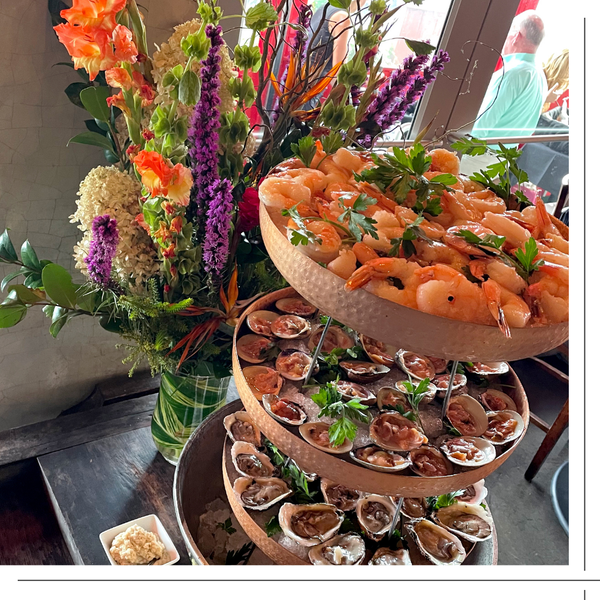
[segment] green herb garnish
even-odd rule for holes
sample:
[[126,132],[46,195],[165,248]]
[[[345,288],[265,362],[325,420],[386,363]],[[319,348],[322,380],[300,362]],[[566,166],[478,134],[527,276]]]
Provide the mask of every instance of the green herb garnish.
[[499,236],[491,234],[487,234],[482,238],[481,238],[469,230],[463,229],[456,233],[455,235],[462,237],[469,243],[481,247],[499,250],[506,240],[505,236]]
[[291,150],[296,157],[300,159],[307,168],[309,168],[317,150],[315,143],[315,139],[311,136],[306,136],[299,139],[297,143],[290,144]]
[[252,542],[248,542],[242,546],[239,550],[235,551],[228,551],[225,562],[226,565],[247,564],[250,557],[255,548],[255,544]]
[[414,222],[407,224],[401,238],[393,238],[391,241],[392,246],[388,254],[393,257],[399,256],[399,251],[401,246],[404,257],[408,258],[416,253],[416,249],[413,242],[417,239],[422,239],[428,242],[432,240],[423,232],[419,226],[423,222],[424,218],[420,215]]
[[290,233],[290,241],[294,246],[303,245],[308,245],[309,243],[322,244],[322,240],[314,233],[308,230],[304,222],[304,220],[300,215],[297,209],[298,204],[288,209],[282,209],[282,215],[290,217],[299,229],[287,228]]
[[433,507],[436,510],[446,507],[450,506],[458,502],[457,497],[464,494],[465,490],[458,490],[437,497],[436,501]]
[[224,523],[218,523],[217,526],[222,529],[227,533],[232,534],[236,532],[236,528],[232,527],[232,522],[231,518],[227,518]]
[[344,212],[338,217],[338,222],[346,225],[358,243],[362,240],[363,235],[368,234],[374,238],[379,239],[376,228],[374,226],[375,220],[362,214],[361,211],[365,211],[368,206],[376,204],[377,200],[365,194],[360,194],[356,199],[352,207],[346,207],[343,201],[344,195],[340,196],[338,203]]
[[524,245],[524,251],[520,248],[515,251],[515,256],[526,273],[527,278],[535,271],[539,270],[539,267],[545,264],[543,260],[536,260],[538,253],[538,249],[536,241],[533,237],[530,237]]
[[266,523],[265,528],[267,535],[269,538],[273,536],[278,533],[282,533],[282,529],[279,524],[278,515],[275,515]]

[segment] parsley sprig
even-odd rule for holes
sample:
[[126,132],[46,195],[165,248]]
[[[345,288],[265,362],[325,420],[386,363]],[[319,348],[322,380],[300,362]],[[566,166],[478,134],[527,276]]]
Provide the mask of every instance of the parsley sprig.
[[482,249],[488,248],[496,250],[500,250],[506,240],[505,236],[499,236],[492,234],[487,234],[481,238],[469,230],[463,229],[455,234],[465,239],[468,243],[482,247]]
[[435,496],[426,498],[431,510],[436,510],[450,506],[458,502],[457,497],[463,494],[465,490],[456,490],[458,491],[451,492],[435,497]]
[[273,463],[279,468],[282,478],[290,482],[290,487],[294,493],[295,500],[300,504],[308,504],[312,503],[319,490],[311,490],[305,474],[294,461],[285,456],[276,446],[269,441],[266,441],[266,446],[270,453]]
[[344,402],[342,395],[337,388],[336,382],[327,382],[316,394],[312,395],[312,399],[321,409],[317,418],[328,417],[336,419],[333,424],[329,427],[329,439],[332,446],[337,447],[341,446],[346,439],[352,441],[355,439],[358,428],[354,421],[366,423],[369,422],[368,406],[362,404],[359,400],[355,399]]
[[390,239],[392,246],[388,254],[393,257],[399,256],[401,247],[404,257],[408,258],[416,253],[416,249],[414,244],[414,240],[421,239],[428,242],[432,241],[423,231],[420,227],[420,225],[424,220],[424,216],[419,216],[414,222],[406,224],[403,234],[400,238]]
[[293,155],[300,159],[307,168],[310,168],[311,163],[316,153],[317,147],[316,149],[315,139],[311,136],[306,136],[299,139],[297,143],[292,143],[290,146]]
[[514,194],[518,199],[521,208],[532,204],[521,190],[521,185],[529,180],[528,174],[517,165],[517,160],[523,152],[517,148],[509,148],[502,144],[498,144],[499,149],[492,148],[483,140],[470,137],[465,137],[452,144],[452,148],[464,154],[475,156],[479,156],[491,151],[499,161],[474,174],[469,178],[489,188],[498,196],[508,202],[511,197],[511,174],[515,177],[518,187]]
[[375,220],[361,213],[370,206],[377,203],[377,200],[363,193],[358,196],[351,207],[346,207],[343,202],[344,194],[339,199],[339,205],[343,210],[342,214],[338,217],[338,222],[347,225],[348,229],[354,237],[357,242],[362,241],[363,234],[370,234],[374,239],[379,239],[375,225]]
[[421,402],[426,396],[430,380],[429,378],[425,378],[415,385],[409,375],[409,380],[403,382],[406,391],[405,395],[419,424],[422,429],[422,424],[419,413],[419,406]]
[[217,526],[222,529],[228,534],[232,534],[236,532],[236,530],[232,525],[232,521],[230,517],[225,520],[225,521],[221,523],[217,523]]
[[321,244],[322,240],[314,233],[307,229],[305,222],[305,218],[301,217],[297,209],[298,204],[290,208],[282,210],[282,215],[285,216],[290,217],[298,229],[288,228],[291,234],[290,239],[291,243],[296,246],[301,245],[307,245],[310,243]]
[[526,273],[526,279],[535,271],[539,270],[539,267],[545,264],[542,259],[536,260],[538,253],[538,249],[536,241],[533,237],[530,237],[524,245],[524,250],[520,248],[517,249],[514,254]]
[[456,177],[451,174],[444,173],[435,176],[430,180],[424,176],[431,164],[432,160],[420,143],[415,143],[413,147],[407,151],[398,147],[394,147],[391,152],[383,155],[372,154],[372,159],[375,164],[371,169],[363,170],[361,174],[355,174],[355,180],[364,181],[375,185],[384,192],[391,191],[399,205],[404,202],[411,191],[416,192],[416,203],[413,209],[417,212],[425,212],[434,216],[441,214],[440,196],[446,191],[451,191],[450,186],[457,182]]
[[265,527],[266,533],[269,538],[274,536],[276,534],[282,532],[282,528],[279,524],[278,515],[275,515],[266,523]]
[[227,565],[247,564],[256,546],[253,542],[248,542],[239,549],[235,551],[231,550],[227,552],[225,563]]

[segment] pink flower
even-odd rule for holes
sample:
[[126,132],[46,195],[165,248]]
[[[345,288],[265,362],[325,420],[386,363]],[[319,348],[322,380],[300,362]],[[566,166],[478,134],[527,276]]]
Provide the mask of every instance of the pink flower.
[[259,225],[259,198],[257,190],[254,188],[247,188],[243,193],[241,202],[239,204],[239,222],[238,227],[241,232],[245,232],[250,230]]

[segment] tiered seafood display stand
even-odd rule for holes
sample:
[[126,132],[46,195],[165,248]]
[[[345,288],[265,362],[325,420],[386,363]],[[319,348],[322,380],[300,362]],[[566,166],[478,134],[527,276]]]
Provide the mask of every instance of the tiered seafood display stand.
[[[395,348],[448,361],[446,370],[452,382],[459,362],[496,363],[522,359],[551,350],[568,338],[568,323],[525,329],[514,329],[509,339],[497,328],[437,317],[390,302],[361,289],[349,292],[344,289],[344,281],[311,259],[289,243],[285,233],[285,219],[261,205],[261,230],[268,251],[275,265],[291,286],[261,298],[252,304],[240,319],[233,348],[235,381],[245,411],[266,439],[307,473],[359,492],[364,496],[371,494],[390,499],[395,507],[392,525],[376,544],[380,547],[391,547],[391,532],[397,529],[403,532],[412,564],[432,564],[416,546],[411,521],[400,509],[403,499],[425,499],[467,489],[476,490],[479,483],[504,463],[515,450],[526,431],[529,421],[529,406],[523,387],[512,368],[495,380],[510,397],[522,422],[518,426],[520,434],[507,443],[494,445],[495,457],[477,466],[450,465],[450,474],[443,476],[421,476],[410,468],[385,472],[368,468],[356,460],[356,449],[374,443],[368,425],[360,426],[354,445],[354,454],[325,452],[303,435],[299,426],[289,425],[275,418],[245,376],[244,370],[254,365],[239,358],[239,339],[253,332],[248,328],[247,315],[260,310],[279,312],[276,303],[284,298],[301,298],[318,309],[311,319],[314,326],[326,320],[320,316],[325,315],[361,334]],[[252,541],[276,564],[310,564],[307,547],[297,544],[282,533],[269,537],[265,529],[266,521],[278,514],[283,503],[295,501],[287,497],[265,510],[250,510],[241,503],[239,491],[234,492],[234,481],[240,477],[232,462],[232,440],[226,437],[222,457],[224,485],[233,513]],[[422,408],[423,428],[431,443],[445,433],[444,420],[451,394],[450,390]],[[470,564],[495,564],[497,553],[494,525],[485,542],[474,543],[463,536],[459,538]],[[364,384],[376,394],[380,386],[391,386],[408,376],[395,366],[376,384]],[[320,328],[321,334],[312,334],[307,345],[320,349],[319,343],[331,320]],[[374,545],[370,541],[363,565],[371,558]],[[307,422],[316,421],[317,405],[308,415]],[[568,240],[568,229],[561,223],[556,223]],[[477,396],[477,390],[463,388],[462,393]],[[320,494],[314,502],[326,502]],[[303,380],[296,387],[301,395]],[[296,401],[288,392],[284,397]],[[288,342],[287,349],[296,347]],[[487,505],[487,516],[492,517]]]

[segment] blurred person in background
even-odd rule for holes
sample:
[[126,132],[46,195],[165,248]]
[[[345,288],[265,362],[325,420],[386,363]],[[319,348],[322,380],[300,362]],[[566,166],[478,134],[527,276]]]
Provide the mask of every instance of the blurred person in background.
[[545,113],[550,110],[563,106],[569,95],[569,50],[565,49],[560,52],[552,55],[544,65],[543,69],[547,82],[547,86],[549,91],[544,104],[542,112]]

